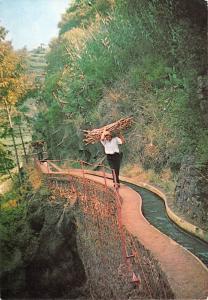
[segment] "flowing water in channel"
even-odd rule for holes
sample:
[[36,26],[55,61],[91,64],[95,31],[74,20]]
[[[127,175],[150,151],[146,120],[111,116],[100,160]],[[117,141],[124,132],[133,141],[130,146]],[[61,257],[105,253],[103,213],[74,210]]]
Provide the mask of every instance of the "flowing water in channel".
[[200,259],[208,267],[208,244],[197,238],[187,233],[181,229],[174,223],[170,220],[166,212],[164,201],[158,196],[152,192],[144,188],[139,187],[135,185],[126,182],[124,183],[133,189],[140,194],[143,200],[142,204],[142,208],[143,214],[148,221],[154,226],[187,249]]

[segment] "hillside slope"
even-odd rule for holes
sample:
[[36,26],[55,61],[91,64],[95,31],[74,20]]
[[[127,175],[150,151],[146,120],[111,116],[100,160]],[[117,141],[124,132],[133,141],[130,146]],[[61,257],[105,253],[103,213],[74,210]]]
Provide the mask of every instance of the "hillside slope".
[[[84,145],[82,130],[101,126],[125,116],[132,115],[135,122],[133,127],[126,133],[127,142],[124,148],[124,167],[128,164],[130,168],[134,164],[146,170],[153,170],[159,178],[165,173],[170,175],[164,180],[175,180],[179,177],[176,193],[176,205],[180,207],[186,207],[189,198],[191,203],[198,201],[199,205],[191,205],[189,210],[184,209],[184,213],[188,214],[191,219],[198,224],[205,222],[205,215],[199,212],[195,216],[194,211],[200,207],[200,211],[208,211],[207,202],[207,191],[201,188],[207,184],[208,141],[207,136],[208,129],[207,118],[208,106],[206,100],[207,90],[203,83],[206,79],[205,71],[206,57],[206,2],[197,0],[193,1],[174,1],[170,0],[144,1],[121,0],[113,1],[76,1],[68,8],[59,25],[60,31],[59,37],[51,42],[50,51],[47,56],[47,71],[41,101],[47,107],[47,111],[41,111],[34,122],[34,131],[46,141],[49,149],[49,157],[58,159],[67,158],[80,158],[90,161],[96,160],[103,155],[101,145],[88,146]],[[190,174],[183,171],[183,164],[189,163],[190,157],[194,157],[191,164],[202,175],[200,180],[193,184],[191,180],[185,178]],[[181,180],[186,182],[185,187],[180,184]]]

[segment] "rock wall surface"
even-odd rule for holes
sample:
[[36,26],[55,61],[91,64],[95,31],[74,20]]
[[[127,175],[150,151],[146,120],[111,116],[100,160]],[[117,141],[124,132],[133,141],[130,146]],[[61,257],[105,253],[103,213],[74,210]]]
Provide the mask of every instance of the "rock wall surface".
[[[185,157],[180,170],[178,180],[176,187],[175,203],[177,208],[189,218],[194,223],[204,229],[208,229],[208,171],[207,152],[204,148],[204,162],[197,162],[197,148],[196,150],[196,154]],[[202,75],[198,77],[197,86],[198,86],[197,95],[197,99],[200,109],[202,121],[204,128],[208,128],[208,79],[207,75]],[[204,143],[204,147],[208,146],[208,144]]]
[[187,215],[188,219],[193,223],[206,230],[208,230],[208,169],[208,164],[201,166],[196,166],[195,161],[196,160],[194,156],[189,157],[185,158],[181,168],[175,192],[175,202],[176,206],[183,214]]
[[76,226],[73,214],[72,209],[64,205],[63,200],[56,199],[52,202],[47,200],[50,194],[46,191],[42,190],[43,191],[37,194],[28,202],[28,206],[26,212],[24,228],[21,228],[18,236],[18,243],[14,251],[13,260],[3,271],[1,275],[2,291],[2,299],[15,298],[31,298],[35,299],[52,298],[86,299],[85,294],[80,287],[84,285],[86,278],[83,265],[77,250],[76,239]]

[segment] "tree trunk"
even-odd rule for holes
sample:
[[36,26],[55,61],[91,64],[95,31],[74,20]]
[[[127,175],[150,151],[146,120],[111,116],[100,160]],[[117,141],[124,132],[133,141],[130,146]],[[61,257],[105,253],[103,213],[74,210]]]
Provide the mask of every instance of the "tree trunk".
[[15,152],[15,154],[18,170],[18,175],[20,185],[22,183],[21,176],[20,164],[19,159],[17,148],[15,140],[14,132],[13,127],[12,121],[8,106],[6,101],[4,101],[6,109],[7,115],[9,121],[11,132],[12,139]]
[[26,152],[25,144],[23,138],[21,127],[22,126],[18,125],[19,129],[19,131],[20,135],[23,148],[25,159],[27,164],[28,160]]

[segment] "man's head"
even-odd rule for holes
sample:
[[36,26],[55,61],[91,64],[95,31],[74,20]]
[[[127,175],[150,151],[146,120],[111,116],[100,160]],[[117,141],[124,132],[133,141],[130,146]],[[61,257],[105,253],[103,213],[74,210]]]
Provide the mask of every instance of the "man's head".
[[112,139],[112,136],[110,132],[108,131],[106,131],[105,135],[105,139],[109,141]]

